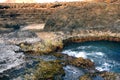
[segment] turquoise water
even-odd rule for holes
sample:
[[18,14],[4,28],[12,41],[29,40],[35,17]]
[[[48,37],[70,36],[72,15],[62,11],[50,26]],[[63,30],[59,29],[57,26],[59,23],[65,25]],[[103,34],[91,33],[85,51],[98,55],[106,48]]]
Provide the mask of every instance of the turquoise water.
[[90,42],[76,43],[71,43],[68,45],[66,45],[63,51],[64,54],[68,54],[68,55],[76,57],[80,57],[87,58],[94,62],[95,62],[96,68],[97,70],[102,71],[116,72],[120,73],[120,43],[116,42],[102,41],[92,41],[94,42]]

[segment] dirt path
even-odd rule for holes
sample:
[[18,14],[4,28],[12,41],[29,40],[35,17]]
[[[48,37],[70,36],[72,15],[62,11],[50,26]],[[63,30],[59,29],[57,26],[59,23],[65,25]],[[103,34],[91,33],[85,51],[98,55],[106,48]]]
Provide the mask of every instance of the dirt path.
[[21,29],[24,30],[43,30],[45,25],[45,23],[41,23],[43,24],[33,24],[26,26],[23,28]]

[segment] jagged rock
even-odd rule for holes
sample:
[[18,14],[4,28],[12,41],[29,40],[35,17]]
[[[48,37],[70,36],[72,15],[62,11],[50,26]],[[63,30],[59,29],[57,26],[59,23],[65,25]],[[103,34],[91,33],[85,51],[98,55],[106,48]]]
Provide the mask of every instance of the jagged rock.
[[69,64],[73,65],[77,67],[91,69],[89,68],[94,68],[94,64],[91,60],[87,59],[83,59],[82,57],[78,58],[75,58],[74,60],[74,58],[69,61]]
[[4,73],[3,72],[8,70],[12,68],[14,68],[24,63],[25,61],[24,60],[25,56],[21,51],[20,53],[20,48],[18,46],[14,45],[0,44],[0,73]]
[[82,58],[83,57],[77,58],[71,56],[65,55],[67,54],[57,53],[52,54],[57,57],[59,59],[63,60],[64,65],[72,65],[80,68],[87,69],[94,69],[95,65],[94,64],[91,60]]
[[102,72],[98,75],[104,78],[104,80],[120,80],[120,74],[118,73],[106,72]]
[[63,43],[60,41],[52,41],[50,40],[48,41],[44,40],[46,41],[37,42],[32,44],[26,43],[21,43],[20,46],[21,47],[23,51],[31,53],[40,54],[49,54],[50,52],[54,52],[62,49],[63,47]]
[[27,30],[23,31],[19,30],[20,31],[16,31],[8,35],[9,38],[34,38],[38,36],[33,32]]
[[33,43],[41,41],[41,39],[37,37],[37,35],[33,32],[26,30],[25,31],[17,30],[17,31],[9,33],[1,34],[0,37],[0,43],[11,44],[19,44],[25,42],[29,43]]
[[41,61],[33,77],[34,77],[34,80],[62,80],[62,76],[65,74],[62,66],[59,61],[48,61],[50,62]]

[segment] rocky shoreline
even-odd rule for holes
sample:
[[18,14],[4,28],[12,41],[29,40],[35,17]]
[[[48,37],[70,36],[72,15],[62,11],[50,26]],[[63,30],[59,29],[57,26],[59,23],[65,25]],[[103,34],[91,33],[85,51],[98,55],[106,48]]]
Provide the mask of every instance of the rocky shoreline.
[[[36,28],[38,29],[32,30],[27,25],[27,30],[25,30],[20,26],[26,25],[30,23],[35,24],[40,23],[39,22],[39,17],[35,18],[36,16],[32,14],[32,10],[30,15],[33,17],[29,19],[29,16],[27,16],[27,19],[23,20],[22,24],[16,21],[15,24],[16,25],[18,24],[19,28],[17,29],[14,28],[16,27],[15,26],[7,27],[4,25],[9,23],[2,24],[4,23],[0,23],[1,27],[0,32],[4,32],[3,28],[8,30],[12,28],[14,29],[16,30],[13,31],[12,30],[8,33],[1,33],[0,36],[0,44],[6,44],[17,45],[24,54],[35,56],[35,55],[42,56],[44,55],[49,56],[53,56],[56,58],[53,60],[47,61],[39,59],[39,63],[36,68],[37,69],[33,70],[31,74],[25,74],[23,78],[25,78],[29,80],[68,80],[64,78],[67,73],[67,69],[75,67],[80,70],[81,74],[78,75],[77,80],[119,80],[120,78],[120,74],[118,73],[107,72],[105,71],[101,72],[95,69],[95,65],[94,64],[91,60],[87,59],[79,58],[72,57],[64,54],[60,54],[65,45],[72,42],[77,42],[98,41],[103,41],[101,40],[120,42],[120,23],[119,25],[120,19],[120,13],[119,8],[120,10],[120,5],[117,3],[109,3],[111,4],[103,3],[81,3],[79,4],[83,6],[76,7],[75,5],[58,7],[51,10],[54,10],[53,13],[48,14],[44,22],[44,19],[40,20],[41,22],[40,21],[41,24],[45,23],[45,27],[41,30],[41,28]],[[18,16],[15,16],[13,21],[14,23],[14,20],[21,20],[25,18],[23,14],[22,17]],[[0,14],[0,16],[5,16],[0,18],[1,22],[3,19],[7,19],[7,21],[11,21],[4,15]],[[8,76],[0,76],[0,79],[8,78]],[[33,21],[33,18],[37,20],[35,22],[35,23]],[[13,50],[13,54],[17,52]],[[0,11],[5,11],[5,10],[1,9]],[[14,24],[12,22],[8,25]],[[46,15],[42,14],[43,15],[40,14],[39,16]],[[4,50],[3,53],[7,53]],[[39,11],[36,13],[39,14]],[[8,13],[9,15],[9,12],[7,9]],[[28,14],[26,11],[26,15]],[[77,79],[75,78],[73,77],[73,79]],[[38,10],[37,8],[35,11]],[[19,76],[18,78],[15,79],[19,79]],[[47,11],[46,8],[45,11]],[[113,10],[112,12],[110,11]],[[110,25],[113,24],[115,25]]]

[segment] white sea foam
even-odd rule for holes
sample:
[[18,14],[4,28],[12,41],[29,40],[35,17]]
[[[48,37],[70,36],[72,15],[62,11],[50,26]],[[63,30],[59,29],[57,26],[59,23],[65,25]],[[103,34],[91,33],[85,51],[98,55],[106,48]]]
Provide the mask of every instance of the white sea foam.
[[97,57],[101,57],[105,56],[105,53],[101,52],[96,52],[92,51],[94,52],[88,52],[90,53],[86,52],[87,56],[92,56]]
[[102,52],[95,52],[96,55],[100,56],[104,56],[104,53]]
[[68,50],[63,51],[64,54],[68,54],[69,56],[80,57],[87,58],[86,53],[87,52],[79,52]]
[[87,57],[88,56],[101,57],[105,56],[104,55],[104,53],[100,52],[96,52],[88,53],[84,51],[79,51],[81,52],[78,51],[66,50],[64,51],[63,52],[63,53],[68,55],[71,56],[78,57],[76,58],[82,57],[86,59]]
[[110,64],[105,62],[105,63],[100,66],[96,67],[97,70],[102,71],[110,71],[110,68],[113,66],[111,65]]
[[114,50],[111,54],[111,50],[108,48],[107,47],[109,46],[102,45],[97,43],[97,44],[81,45],[80,43],[80,47],[78,43],[76,46],[76,43],[73,47],[72,45],[70,49],[70,47],[63,51],[64,54],[68,54],[69,56],[80,57],[87,58],[91,60],[91,61],[95,63],[96,67],[97,70],[102,71],[110,71],[117,72],[115,71],[119,72],[120,70],[119,66],[120,67],[119,57],[118,59],[119,54],[118,55],[117,57],[117,53],[119,53],[119,50],[117,51],[115,48],[115,55],[112,54],[114,54]]
[[[69,56],[74,56],[74,57],[82,57],[85,58],[85,59],[88,58],[91,59],[92,62],[94,62],[94,61],[98,61],[100,65],[101,64],[101,66],[97,66],[96,69],[100,71],[110,71],[110,69],[113,66],[109,64],[109,62],[105,62],[105,59],[102,58],[105,57],[105,53],[102,52],[90,52],[90,53],[88,53],[84,51],[81,51],[79,52],[79,51],[65,50],[65,51],[63,51],[64,54],[68,54]],[[92,57],[94,57],[94,59]],[[110,61],[111,62],[111,61]],[[103,63],[104,62],[104,63]]]
[[80,57],[87,58],[86,53],[84,52],[80,52],[76,54],[75,57]]

